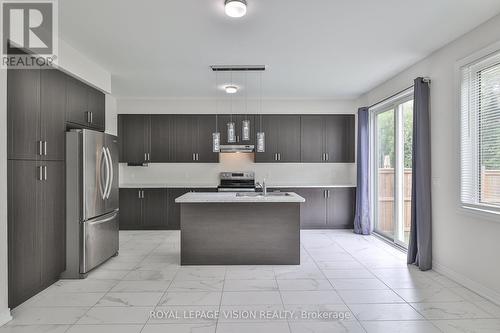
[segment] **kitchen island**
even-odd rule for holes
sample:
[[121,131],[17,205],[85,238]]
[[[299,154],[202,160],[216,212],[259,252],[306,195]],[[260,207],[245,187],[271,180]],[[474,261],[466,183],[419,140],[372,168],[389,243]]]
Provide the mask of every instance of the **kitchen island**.
[[175,202],[181,204],[181,265],[300,265],[300,204],[306,200],[293,192],[268,193],[266,196],[261,193],[229,193],[219,192],[215,193],[191,192],[176,198]]

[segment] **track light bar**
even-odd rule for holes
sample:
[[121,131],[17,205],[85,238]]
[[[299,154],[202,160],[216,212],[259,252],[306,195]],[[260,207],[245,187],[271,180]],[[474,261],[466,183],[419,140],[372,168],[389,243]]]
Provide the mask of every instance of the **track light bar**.
[[210,66],[213,71],[264,71],[266,70],[266,66],[264,65],[214,65]]

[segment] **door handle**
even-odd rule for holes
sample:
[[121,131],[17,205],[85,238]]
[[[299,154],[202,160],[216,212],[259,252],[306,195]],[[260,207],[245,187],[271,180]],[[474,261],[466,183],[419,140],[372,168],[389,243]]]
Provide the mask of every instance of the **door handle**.
[[281,153],[278,153],[278,160],[281,161]]
[[93,112],[90,112],[90,123],[93,123]]
[[330,190],[327,190],[327,198],[330,198]]
[[[107,157],[107,153],[105,147],[102,147],[101,154],[101,164],[103,159],[104,160],[105,166],[105,173],[106,177],[105,178],[105,183],[103,187],[102,180],[102,176],[98,178],[101,183],[99,187],[101,191],[101,196],[103,200],[106,199],[106,195],[108,190],[109,182],[110,170],[109,163]],[[102,166],[101,169],[102,171]]]
[[39,172],[39,176],[38,178],[41,182],[43,179],[43,166],[38,166]]
[[43,141],[43,155],[45,155],[46,157],[47,153],[47,141]]
[[192,153],[192,160],[195,161],[196,160],[195,157],[195,153]]
[[147,162],[147,153],[144,153],[144,161]]
[[90,116],[90,112],[88,111],[84,112],[86,113],[87,119],[87,123],[91,123]]
[[325,155],[327,154],[323,153],[322,156],[322,161],[325,161],[326,159]]
[[39,156],[43,155],[43,141],[38,141],[38,155],[41,155]]
[[47,181],[47,166],[43,166],[44,172],[44,180]]
[[329,153],[326,153],[325,155],[326,161],[329,161]]
[[113,163],[109,148],[107,147],[105,147],[106,163],[108,164],[109,172],[109,181],[107,181],[108,185],[107,190],[107,194],[105,191],[105,198],[108,199],[109,199],[113,182],[113,176],[114,178],[113,171]]
[[200,154],[196,153],[196,160],[199,161],[199,155]]
[[141,196],[141,190],[138,190],[138,197],[140,200]]

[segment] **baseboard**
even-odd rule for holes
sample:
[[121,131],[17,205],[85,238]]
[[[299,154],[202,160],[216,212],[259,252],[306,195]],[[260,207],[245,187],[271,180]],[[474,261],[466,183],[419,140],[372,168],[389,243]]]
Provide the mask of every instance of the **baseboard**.
[[12,316],[11,315],[10,310],[8,307],[7,309],[0,313],[0,326],[2,326],[11,320],[12,320]]
[[474,292],[500,306],[500,293],[496,292],[496,291],[484,286],[457,272],[433,260],[433,270],[453,280]]

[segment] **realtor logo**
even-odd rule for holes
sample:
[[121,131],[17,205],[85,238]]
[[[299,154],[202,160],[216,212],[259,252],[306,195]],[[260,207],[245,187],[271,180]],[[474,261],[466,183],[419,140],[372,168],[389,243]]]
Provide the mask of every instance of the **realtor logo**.
[[47,67],[55,60],[58,39],[57,26],[56,0],[32,1],[18,1],[1,0],[2,34],[2,67],[17,68]]

